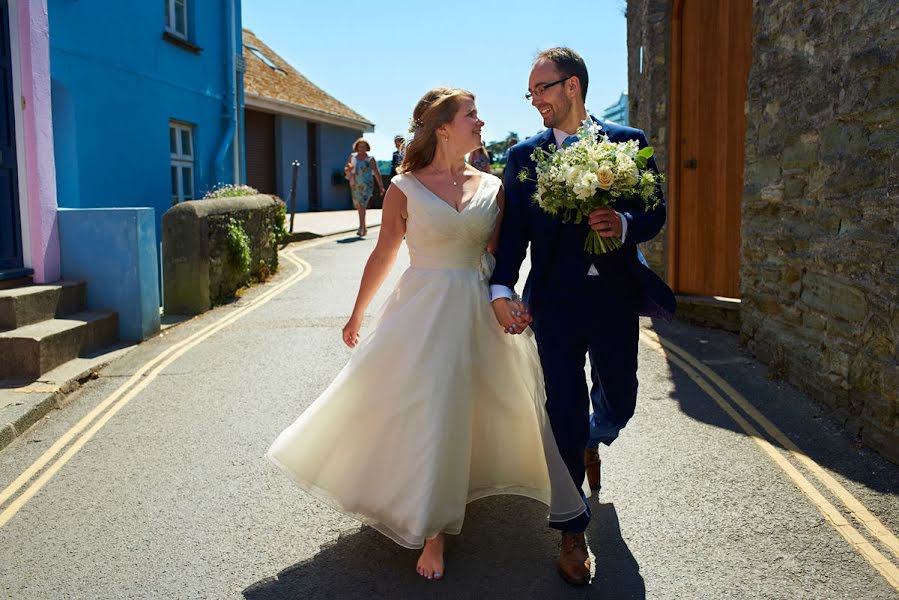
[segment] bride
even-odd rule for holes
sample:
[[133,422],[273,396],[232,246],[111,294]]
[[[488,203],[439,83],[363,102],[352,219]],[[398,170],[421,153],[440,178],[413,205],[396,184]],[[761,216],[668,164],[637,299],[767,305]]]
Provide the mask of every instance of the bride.
[[[461,89],[435,88],[424,95],[413,111],[412,140],[407,143],[404,160],[386,194],[380,232],[375,248],[367,262],[352,314],[343,330],[343,341],[356,352],[323,394],[277,438],[266,455],[302,488],[329,505],[373,527],[402,546],[423,549],[415,570],[430,580],[444,577],[444,536],[461,532],[467,502],[495,494],[521,494],[548,504],[550,521],[567,521],[585,512],[585,504],[558,452],[546,414],[542,372],[534,343],[528,337],[506,335],[493,316],[487,286],[503,211],[503,190],[499,179],[465,164],[464,155],[481,146],[481,127],[472,93]],[[411,263],[386,301],[370,334],[359,340],[365,310],[392,267],[405,235]],[[527,328],[527,317],[521,313],[513,327]]]

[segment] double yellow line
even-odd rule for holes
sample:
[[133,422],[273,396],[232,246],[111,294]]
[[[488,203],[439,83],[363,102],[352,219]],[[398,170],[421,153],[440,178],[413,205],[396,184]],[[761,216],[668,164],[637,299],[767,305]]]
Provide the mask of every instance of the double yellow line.
[[[668,361],[680,368],[736,422],[784,472],[849,544],[876,569],[893,588],[899,591],[899,568],[862,535],[853,525],[791,462],[790,458],[801,465],[842,504],[853,520],[863,526],[870,535],[890,551],[894,557],[899,558],[899,540],[847,490],[813,460],[804,453],[735,389],[708,367],[676,344],[661,338],[652,330],[642,329],[640,335],[644,344],[664,355]],[[779,450],[749,421],[734,407],[738,407],[775,441],[785,452]]]
[[[310,274],[311,266],[305,261],[294,256],[289,252],[283,252],[279,255],[298,269],[287,279],[248,301],[241,307],[168,348],[139,369],[122,385],[114,391],[61,437],[18,477],[0,493],[0,528],[6,525],[33,496],[38,493],[59,470],[118,412],[151,383],[166,367],[206,339],[264,305],[273,298]],[[331,240],[326,239],[301,246],[306,247],[320,244]]]

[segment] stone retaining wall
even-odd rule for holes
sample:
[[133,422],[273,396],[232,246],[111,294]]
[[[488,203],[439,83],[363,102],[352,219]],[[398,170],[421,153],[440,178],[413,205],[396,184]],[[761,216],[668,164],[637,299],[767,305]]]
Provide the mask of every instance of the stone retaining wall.
[[899,4],[894,2],[851,0],[835,3],[813,3],[781,0],[754,5],[753,60],[748,89],[741,262],[743,337],[751,351],[767,362],[781,356],[786,378],[845,415],[850,428],[895,461],[899,461],[899,370],[896,365],[899,342],[899,184],[894,154],[899,143],[899,29]]
[[[163,306],[166,314],[198,314],[227,299],[253,278],[261,278],[277,269],[277,248],[272,237],[276,224],[282,213],[278,205],[284,205],[276,196],[257,195],[193,201],[179,203],[164,214],[162,219],[163,265]],[[239,222],[248,236],[251,255],[249,270],[242,272],[229,260],[228,223],[232,218]]]

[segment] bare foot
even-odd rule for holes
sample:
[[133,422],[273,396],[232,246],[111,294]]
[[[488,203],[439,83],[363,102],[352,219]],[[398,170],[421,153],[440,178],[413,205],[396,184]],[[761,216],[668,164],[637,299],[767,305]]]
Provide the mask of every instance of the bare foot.
[[427,539],[417,564],[416,571],[422,576],[428,579],[443,579],[444,567],[443,555],[445,538],[443,534],[439,534],[433,538]]

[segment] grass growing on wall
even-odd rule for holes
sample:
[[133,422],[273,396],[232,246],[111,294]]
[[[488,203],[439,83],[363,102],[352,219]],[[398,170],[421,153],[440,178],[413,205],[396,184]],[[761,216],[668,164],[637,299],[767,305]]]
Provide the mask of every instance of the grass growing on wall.
[[249,269],[251,258],[250,242],[249,237],[239,221],[233,218],[229,218],[226,228],[227,232],[228,256],[230,265],[240,273],[246,273]]

